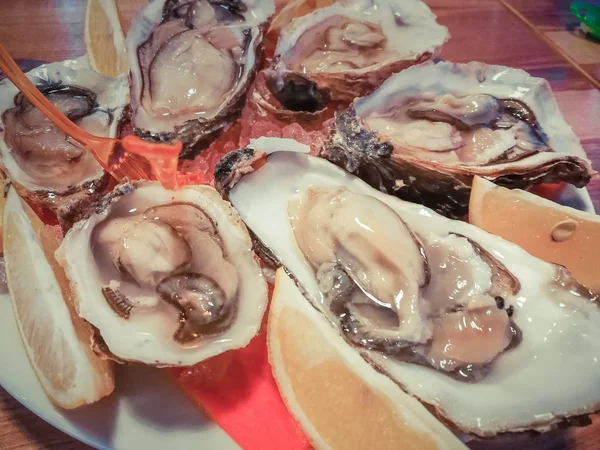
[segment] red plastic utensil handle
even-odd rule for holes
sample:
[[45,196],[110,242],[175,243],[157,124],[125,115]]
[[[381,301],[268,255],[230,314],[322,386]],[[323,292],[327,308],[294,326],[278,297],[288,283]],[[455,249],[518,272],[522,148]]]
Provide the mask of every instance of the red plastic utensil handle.
[[165,189],[177,189],[177,173],[178,157],[182,149],[182,142],[177,142],[174,144],[167,144],[149,143],[135,136],[126,136],[121,142],[125,152],[142,156],[148,161],[152,169],[152,174],[162,185]]

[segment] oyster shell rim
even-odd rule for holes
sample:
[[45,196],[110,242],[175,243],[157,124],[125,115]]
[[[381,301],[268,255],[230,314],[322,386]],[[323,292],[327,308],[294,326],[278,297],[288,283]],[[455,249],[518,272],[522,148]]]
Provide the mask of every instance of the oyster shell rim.
[[[557,415],[553,414],[551,418],[537,420],[526,425],[507,428],[496,428],[489,431],[482,431],[476,428],[467,428],[462,424],[452,421],[446,417],[441,417],[443,410],[425,399],[420,399],[421,402],[436,410],[438,418],[446,424],[450,423],[453,429],[467,432],[484,438],[499,435],[518,433],[526,431],[537,431],[544,432],[570,422],[577,424],[578,420],[585,421],[585,417],[600,410],[600,402],[581,406],[572,411]],[[436,214],[428,208],[399,200],[390,197],[391,203],[404,203],[409,210],[420,211],[427,216],[435,216],[440,222],[450,220]],[[285,271],[294,281],[310,304],[317,309],[319,309],[316,302],[302,285],[298,278],[294,274],[286,263],[282,264]],[[366,186],[364,182],[339,168],[334,166],[333,170],[339,170],[344,177],[355,178],[353,181]],[[504,249],[510,248],[514,251],[524,251],[514,244],[503,241]],[[539,260],[528,254],[526,259],[535,259],[540,266],[545,266],[549,270],[554,266]],[[501,256],[487,244],[482,247],[492,255]],[[374,359],[370,355],[374,352],[363,351],[363,357],[370,362]],[[462,226],[471,227],[478,233],[488,234],[468,224],[461,224]],[[409,392],[402,383],[396,383],[411,395],[416,396],[415,392]],[[389,371],[380,366],[378,369],[390,377]],[[314,157],[309,159],[321,164],[326,162]],[[388,196],[375,190],[375,197]],[[587,305],[586,308],[591,308],[595,311],[598,305]],[[501,238],[491,236],[492,240],[501,241]],[[298,164],[303,167],[305,159],[302,159]],[[386,357],[381,356],[376,365]],[[325,315],[326,319],[333,324],[332,320]],[[233,190],[233,195],[235,195],[235,187]],[[248,224],[249,229],[250,228],[252,224]],[[522,280],[517,276],[518,281]],[[231,201],[235,205],[235,200]]]
[[[127,357],[114,351],[102,330],[90,317],[90,310],[85,307],[86,302],[92,301],[83,290],[77,267],[67,254],[74,234],[80,232],[87,232],[89,227],[94,228],[90,222],[94,216],[98,219],[93,225],[103,222],[108,216],[112,205],[120,201],[122,197],[132,194],[141,187],[150,186],[162,188],[158,182],[150,181],[132,181],[124,180],[101,199],[85,218],[76,223],[69,231],[55,253],[55,258],[66,274],[72,290],[74,303],[77,314],[97,331],[92,343],[96,349],[100,349],[106,358],[120,362],[137,362],[156,367],[171,367],[190,366],[209,358],[231,350],[241,348],[248,344],[259,332],[267,305],[267,284],[252,248],[252,243],[248,230],[236,210],[211,187],[204,185],[190,185],[178,190],[187,189],[193,194],[202,196],[216,208],[222,209],[223,214],[227,216],[231,230],[236,235],[230,235],[230,238],[241,239],[236,246],[242,245],[249,251],[247,261],[243,262],[247,268],[257,269],[254,275],[248,272],[247,277],[256,275],[256,279],[246,279],[245,284],[253,286],[250,291],[246,285],[246,295],[251,295],[253,304],[243,308],[244,301],[242,292],[238,292],[238,315],[227,330],[217,335],[208,337],[211,341],[216,340],[219,345],[219,349],[212,349],[213,342],[203,343],[190,352],[182,351],[179,359],[163,360],[136,359],[135,357]],[[249,314],[250,310],[256,313],[256,320],[245,318],[247,323],[242,323],[241,313]],[[245,333],[241,336],[224,336],[238,332]],[[194,354],[199,353],[204,355],[194,358]],[[98,288],[98,296],[103,298]],[[116,315],[112,320],[119,320]],[[96,339],[99,335],[101,340]],[[91,252],[89,248],[85,251]]]

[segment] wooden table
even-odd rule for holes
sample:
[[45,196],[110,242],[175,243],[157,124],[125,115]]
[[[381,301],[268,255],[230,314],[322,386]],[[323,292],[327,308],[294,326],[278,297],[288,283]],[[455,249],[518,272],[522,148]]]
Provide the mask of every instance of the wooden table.
[[[596,168],[600,168],[600,92],[592,84],[588,75],[598,76],[600,64],[600,44],[589,45],[587,41],[570,40],[560,33],[572,33],[573,21],[566,12],[567,0],[426,0],[437,15],[440,22],[450,29],[452,38],[445,48],[442,57],[449,60],[464,62],[474,60],[517,67],[549,80],[554,90],[560,107],[566,119],[581,139],[583,145]],[[0,41],[17,58],[56,61],[82,55],[85,51],[83,39],[83,27],[85,0],[30,0],[8,1],[0,1]],[[0,388],[0,450],[23,449],[79,450],[89,448],[53,428],[21,406]],[[585,428],[553,432],[538,438],[524,436],[509,446],[514,449],[558,449],[573,448],[590,450],[600,447],[600,419],[594,418],[594,424]],[[134,13],[145,0],[117,0],[127,28]],[[596,208],[600,209],[600,181],[594,180],[588,187]],[[505,441],[473,443],[474,449],[499,449],[508,447]],[[544,35],[563,47],[560,53],[548,43]],[[572,65],[574,57],[578,66]]]
[[[592,83],[596,82],[596,86],[600,87],[600,54],[599,45],[600,41],[584,34],[579,27],[579,21],[570,11],[569,6],[572,0],[501,0],[508,8],[529,26],[533,28],[539,33],[541,38],[545,40],[571,62],[589,76]],[[587,3],[600,6],[600,0],[586,0]]]

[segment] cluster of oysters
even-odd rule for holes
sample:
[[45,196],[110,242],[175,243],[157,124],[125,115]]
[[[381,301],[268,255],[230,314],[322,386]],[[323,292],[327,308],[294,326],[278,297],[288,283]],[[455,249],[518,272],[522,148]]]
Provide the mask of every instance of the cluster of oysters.
[[[40,66],[28,73],[44,95],[74,122],[96,135],[115,137],[131,132],[152,142],[184,142],[181,158],[203,158],[203,151],[237,121],[243,108],[249,106],[274,123],[321,127],[326,140],[317,156],[307,154],[311,148],[289,139],[260,138],[247,147],[226,155],[215,167],[215,187],[190,185],[171,192],[154,181],[122,182],[115,186],[88,152],[56,128],[6,80],[0,82],[0,160],[9,182],[24,199],[55,214],[66,235],[55,256],[70,281],[77,312],[93,329],[95,351],[104,358],[163,366],[189,366],[224,352],[245,346],[258,332],[268,302],[266,268],[285,267],[308,301],[368,362],[427,405],[453,429],[481,436],[527,430],[542,431],[600,408],[598,358],[600,354],[600,314],[593,294],[562,268],[539,260],[517,247],[464,222],[475,175],[506,187],[528,189],[538,184],[566,182],[583,188],[595,174],[578,140],[561,115],[548,83],[521,70],[478,63],[432,62],[450,35],[421,0],[341,0],[313,10],[297,0],[276,13],[274,0],[150,0],[134,22],[126,40],[130,74],[110,79],[90,70],[85,58]],[[276,47],[263,49],[264,35],[277,36]]]

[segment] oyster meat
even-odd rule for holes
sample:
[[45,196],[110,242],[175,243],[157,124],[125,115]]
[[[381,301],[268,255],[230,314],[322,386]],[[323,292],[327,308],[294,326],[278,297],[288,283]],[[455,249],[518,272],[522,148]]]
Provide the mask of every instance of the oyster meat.
[[350,108],[336,116],[335,127],[322,152],[322,156],[363,179],[376,188],[404,199],[424,204],[449,217],[458,218],[466,215],[474,174],[506,187],[528,189],[539,183],[567,182],[579,187],[586,185],[594,173],[578,139],[563,119],[547,81],[532,77],[522,70],[474,62],[463,64],[440,62],[413,67],[388,79],[380,88],[369,96],[355,100]]
[[247,230],[231,206],[222,200],[215,190],[207,186],[186,187],[176,191],[168,191],[155,182],[122,183],[106,197],[90,217],[76,224],[67,234],[57,253],[57,259],[64,268],[73,286],[79,314],[96,328],[98,349],[117,360],[136,361],[157,365],[191,365],[228,350],[245,346],[258,331],[265,308],[267,296],[266,283],[254,255]]
[[[10,81],[4,79],[0,84],[0,110],[3,128],[0,132],[0,156],[4,170],[21,195],[55,211],[63,223],[68,225],[97,197],[106,180],[104,171],[88,151],[65,135],[22,95]],[[127,101],[127,78],[110,78],[101,76],[89,68],[86,59],[81,59],[43,65],[31,71],[27,75],[53,104],[70,119],[90,133],[101,136],[116,136],[123,109]]]
[[[481,436],[526,430],[545,430],[573,416],[592,413],[600,409],[599,374],[596,367],[600,351],[600,312],[593,295],[560,267],[538,260],[518,247],[466,223],[447,219],[424,207],[383,194],[329,162],[300,153],[275,152],[253,173],[246,172],[229,192],[231,202],[273,261],[284,266],[308,299],[364,358],[458,429]],[[560,392],[548,389],[549,385],[560,386]]]
[[337,2],[296,19],[282,29],[271,68],[265,72],[266,83],[271,95],[255,95],[260,105],[284,110],[314,113],[322,109],[329,100],[349,102],[358,96],[368,94],[392,74],[412,65],[425,61],[436,55],[449,36],[447,29],[436,22],[435,16],[424,3],[418,0],[349,0]]
[[126,41],[130,70],[132,123],[136,133],[143,138],[159,142],[181,141],[185,144],[181,157],[192,157],[206,145],[210,139],[235,120],[245,101],[245,96],[260,62],[263,28],[274,11],[274,0],[152,0],[142,11],[133,24]]

